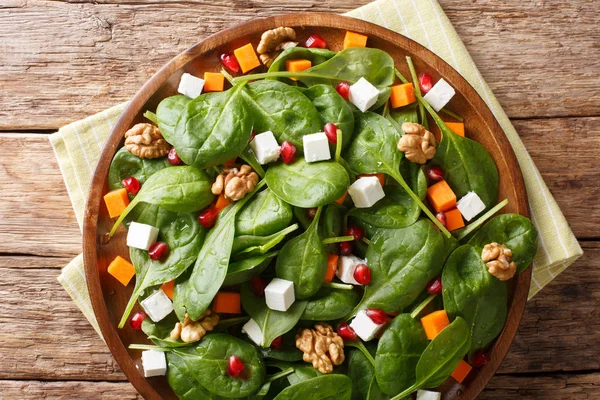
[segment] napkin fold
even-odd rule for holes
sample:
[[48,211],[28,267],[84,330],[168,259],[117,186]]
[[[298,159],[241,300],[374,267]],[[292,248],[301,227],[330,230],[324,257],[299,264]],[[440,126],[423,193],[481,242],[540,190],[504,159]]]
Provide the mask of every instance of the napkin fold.
[[[528,194],[531,218],[539,233],[539,249],[533,261],[532,283],[529,293],[530,299],[582,255],[582,251],[568,224],[510,121],[489,87],[483,79],[461,40],[440,6],[435,0],[379,0],[345,14],[352,17],[361,19],[377,24],[411,38],[435,53],[456,69],[476,90],[489,107],[503,129],[513,148],[520,165]],[[125,107],[124,103],[82,120],[69,124],[50,136],[50,140],[60,167],[77,220],[81,228],[90,183],[103,146],[119,116]],[[64,267],[58,279],[77,305],[99,334],[99,328],[93,312],[85,280],[83,265],[83,256],[79,255]]]

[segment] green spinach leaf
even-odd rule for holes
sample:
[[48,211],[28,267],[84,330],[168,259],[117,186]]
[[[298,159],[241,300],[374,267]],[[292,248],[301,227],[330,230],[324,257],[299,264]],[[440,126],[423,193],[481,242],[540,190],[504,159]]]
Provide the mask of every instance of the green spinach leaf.
[[348,351],[348,357],[347,366],[348,364],[347,376],[352,380],[352,400],[361,400],[368,399],[369,390],[372,382],[375,380],[375,373],[374,368],[368,358],[359,350],[353,349]]
[[196,400],[200,399],[205,400],[222,400],[226,398],[214,394],[205,389],[198,381],[195,377],[192,370],[187,366],[183,358],[178,355],[171,352],[166,353],[168,366],[166,378],[169,384],[177,396],[181,400]]
[[157,124],[162,135],[167,142],[172,144],[174,141],[174,134],[177,123],[181,115],[189,103],[192,99],[182,95],[176,95],[165,98],[161,101],[157,107],[156,112],[156,116],[159,124]]
[[353,310],[360,301],[360,296],[355,290],[344,290],[328,288],[321,288],[308,302],[305,310],[301,317],[302,320],[321,321],[331,321],[341,319]]
[[233,258],[237,260],[241,257],[246,258],[252,256],[256,256],[264,254],[283,241],[288,234],[298,229],[298,224],[294,224],[286,228],[285,228],[280,231],[267,236],[260,236],[246,235],[235,237],[232,248]]
[[275,400],[350,400],[352,392],[352,382],[346,375],[331,374],[316,377],[288,387],[282,391],[275,398]]
[[267,189],[259,193],[241,209],[237,216],[236,223],[236,236],[243,235],[250,235],[261,236],[270,235],[288,226],[293,218],[292,206],[282,200],[267,188]]
[[122,181],[124,179],[133,176],[142,184],[154,173],[162,169],[171,166],[165,157],[154,159],[147,159],[138,157],[131,153],[124,147],[117,151],[111,163],[108,178],[108,185],[110,190],[123,188]]
[[267,268],[272,258],[276,256],[279,252],[272,252],[265,254],[256,256],[231,263],[229,265],[226,276],[223,282],[223,286],[233,286],[250,280],[251,278],[260,274]]

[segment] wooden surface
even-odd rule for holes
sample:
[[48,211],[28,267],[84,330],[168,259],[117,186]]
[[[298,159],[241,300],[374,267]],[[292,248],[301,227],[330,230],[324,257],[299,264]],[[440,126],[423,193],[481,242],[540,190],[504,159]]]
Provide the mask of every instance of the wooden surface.
[[[344,12],[364,4],[369,0],[276,2],[264,0],[224,2],[208,1],[169,2],[165,1],[45,1],[3,0],[0,5],[0,149],[0,274],[0,398],[132,399],[137,397],[101,341],[56,281],[61,266],[82,250],[79,231],[46,134],[67,123],[129,98],[162,64],[194,42],[233,23],[261,16],[300,11]],[[600,299],[600,209],[598,205],[600,174],[600,33],[597,1],[445,0],[440,2],[512,120],[587,254],[528,304],[519,333],[504,363],[481,397],[493,399],[600,399],[599,303]]]

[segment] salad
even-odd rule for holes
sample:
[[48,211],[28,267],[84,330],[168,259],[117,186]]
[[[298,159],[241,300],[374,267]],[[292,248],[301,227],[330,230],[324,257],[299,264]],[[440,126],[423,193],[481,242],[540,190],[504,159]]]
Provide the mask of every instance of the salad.
[[416,71],[410,57],[406,57],[411,79],[401,75],[389,53],[367,46],[368,37],[347,31],[343,51],[330,51],[324,38],[313,33],[301,47],[292,28],[282,27],[264,32],[256,49],[251,42],[219,57],[224,68],[219,72],[205,72],[202,78],[184,72],[176,95],[163,99],[156,109],[144,113],[149,122],[136,124],[125,135],[125,143],[111,161],[105,205],[111,218],[117,218],[110,235],[126,226],[129,254],[116,257],[107,272],[127,287],[135,275],[135,286],[118,328],[142,330],[153,344],[133,344],[130,349],[139,349],[145,377],[164,376],[180,399],[406,399],[414,395],[421,400],[441,399],[437,387],[449,378],[461,382],[489,359],[488,349],[504,327],[507,315],[508,280],[528,267],[537,249],[537,230],[527,218],[514,214],[494,215],[508,203],[498,200],[499,177],[496,166],[484,147],[469,138],[462,118],[447,108],[456,92],[445,79],[434,80],[428,71]]

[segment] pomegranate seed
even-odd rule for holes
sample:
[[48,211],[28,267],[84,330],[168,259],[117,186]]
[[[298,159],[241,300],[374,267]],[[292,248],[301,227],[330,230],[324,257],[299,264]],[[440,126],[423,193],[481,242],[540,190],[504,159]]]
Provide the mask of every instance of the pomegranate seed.
[[309,220],[313,221],[315,217],[317,212],[317,208],[309,208],[305,210],[306,214],[306,216]]
[[242,360],[238,357],[234,355],[231,355],[228,360],[228,363],[227,372],[229,376],[234,378],[239,376],[244,370],[244,364]]
[[436,217],[438,220],[442,225],[442,226],[447,227],[447,225],[446,216],[444,212],[440,212],[436,214]]
[[327,47],[326,41],[319,35],[317,34],[313,34],[307,39],[305,43],[305,47],[310,48],[321,48],[323,49]]
[[254,139],[256,135],[256,131],[254,130],[252,130],[251,133],[248,143],[249,143],[254,140]]
[[141,185],[138,179],[132,176],[122,180],[122,184],[129,193],[134,194],[138,193],[140,189]]
[[273,340],[270,346],[271,349],[277,350],[281,350],[283,347],[283,336],[279,336]]
[[235,73],[239,72],[240,66],[234,54],[225,52],[227,53],[220,54],[220,60],[224,67],[231,73]]
[[142,326],[142,323],[147,316],[147,314],[141,311],[134,314],[130,321],[130,325],[132,329],[137,330],[141,330]]
[[343,242],[339,243],[339,251],[341,255],[346,256],[351,255],[353,250],[352,242]]
[[439,181],[443,180],[445,175],[444,170],[440,167],[433,167],[429,169],[428,169],[426,174],[427,178],[428,178],[433,181]]
[[223,163],[223,166],[230,167],[235,165],[237,160],[237,157],[236,157],[232,159]]
[[427,292],[432,295],[437,295],[442,293],[442,282],[441,277],[437,277],[429,282],[427,285]]
[[148,252],[150,259],[157,261],[163,259],[166,255],[168,253],[169,249],[168,245],[164,242],[156,242],[150,246]]
[[348,99],[349,95],[350,85],[347,81],[342,81],[336,86],[336,90],[340,95],[343,99]]
[[355,241],[359,241],[363,239],[364,235],[364,229],[360,227],[355,225],[351,225],[346,229],[345,234],[347,236],[353,236]]
[[387,320],[387,316],[385,312],[383,310],[379,309],[367,309],[366,312],[367,315],[375,324],[380,325],[384,325]]
[[423,95],[430,91],[433,86],[433,79],[430,74],[426,73],[422,73],[418,75],[419,86],[421,91]]
[[370,283],[371,279],[371,272],[369,268],[366,264],[358,264],[355,268],[354,273],[353,275],[355,280],[360,284],[363,285],[367,285]]
[[202,211],[198,217],[198,221],[204,228],[209,229],[213,227],[214,226],[219,214],[219,210],[218,210],[212,206]]
[[337,332],[340,337],[344,340],[353,341],[357,340],[357,335],[352,327],[350,327],[347,323],[343,323],[338,326]]
[[258,297],[263,297],[265,296],[264,291],[267,285],[266,281],[263,279],[259,277],[254,277],[249,280],[251,281],[250,282],[251,288],[254,294]]
[[337,145],[337,132],[339,131],[341,132],[338,127],[334,124],[330,122],[329,122],[325,125],[324,130],[326,135],[330,143],[334,145]]
[[285,164],[289,164],[293,162],[295,158],[295,156],[297,149],[295,145],[288,141],[284,141],[281,145],[280,149],[280,153],[282,160]]
[[178,155],[175,148],[173,146],[169,152],[167,156],[167,158],[170,164],[173,165],[179,165],[183,162],[182,161]]
[[483,351],[479,351],[474,354],[471,365],[478,368],[486,364],[489,360],[489,355]]

